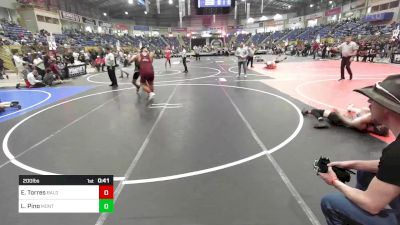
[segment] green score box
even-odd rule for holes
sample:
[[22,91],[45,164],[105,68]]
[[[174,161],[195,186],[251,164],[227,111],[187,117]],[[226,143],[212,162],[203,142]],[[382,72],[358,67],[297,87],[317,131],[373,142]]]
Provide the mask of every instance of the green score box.
[[99,212],[102,213],[113,213],[114,209],[114,203],[113,199],[100,199],[99,202]]

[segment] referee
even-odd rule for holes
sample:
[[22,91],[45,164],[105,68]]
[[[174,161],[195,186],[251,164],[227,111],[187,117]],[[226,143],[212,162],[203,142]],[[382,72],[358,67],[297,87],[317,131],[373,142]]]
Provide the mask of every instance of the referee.
[[188,73],[187,65],[186,62],[187,64],[186,59],[187,55],[186,55],[187,53],[185,47],[186,46],[183,46],[183,50],[182,50],[181,54],[183,65],[185,70],[182,72],[187,73]]
[[338,50],[341,52],[342,57],[341,62],[341,66],[340,70],[341,72],[341,76],[339,80],[340,81],[345,79],[344,73],[344,69],[346,66],[346,69],[350,76],[349,80],[352,80],[353,74],[350,67],[351,61],[351,57],[356,55],[357,54],[358,46],[355,42],[352,41],[352,37],[350,36],[346,36],[345,41],[345,42],[338,46],[337,49]]
[[109,76],[111,83],[109,86],[116,87],[118,86],[117,79],[116,80],[115,70],[116,62],[114,54],[112,53],[110,48],[108,46],[106,49],[105,64],[107,67],[108,76]]

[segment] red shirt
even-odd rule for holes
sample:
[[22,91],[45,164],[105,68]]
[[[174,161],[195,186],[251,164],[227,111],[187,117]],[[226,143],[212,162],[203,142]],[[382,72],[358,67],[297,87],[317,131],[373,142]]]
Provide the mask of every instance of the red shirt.
[[98,57],[100,58],[96,58],[95,63],[97,65],[101,65],[103,60],[101,59],[103,58]]
[[165,55],[167,59],[170,59],[171,55],[171,50],[165,50]]

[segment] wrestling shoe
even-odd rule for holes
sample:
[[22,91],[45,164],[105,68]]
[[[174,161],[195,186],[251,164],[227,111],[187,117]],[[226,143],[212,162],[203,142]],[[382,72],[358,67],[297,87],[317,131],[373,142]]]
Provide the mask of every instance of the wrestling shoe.
[[150,92],[149,95],[148,101],[149,101],[153,100],[156,94],[154,92]]
[[301,112],[304,117],[306,115],[310,113],[309,112],[307,109],[302,109]]

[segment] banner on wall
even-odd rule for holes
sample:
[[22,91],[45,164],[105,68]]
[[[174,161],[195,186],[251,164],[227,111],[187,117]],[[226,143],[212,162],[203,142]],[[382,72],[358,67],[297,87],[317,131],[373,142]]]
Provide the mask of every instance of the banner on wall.
[[59,11],[59,14],[61,19],[75,22],[79,22],[78,23],[82,22],[81,20],[81,16],[76,14],[63,11]]
[[303,20],[303,17],[294,17],[296,18],[292,18],[287,21],[290,23],[299,23],[300,21],[300,24]]
[[227,26],[227,30],[231,31],[240,30],[241,30],[245,27],[242,25],[240,26]]
[[98,20],[97,23],[98,21],[98,26],[109,28],[112,28],[112,24],[110,23],[105,22]]
[[268,27],[269,26],[275,26],[275,22],[272,18],[272,20],[268,20],[264,21],[264,26]]
[[222,27],[209,27],[208,30],[211,34],[216,33],[220,33],[225,29]]
[[86,24],[94,25],[95,27],[96,23],[96,20],[94,19],[89,18],[85,17],[82,17],[82,22]]
[[171,28],[172,32],[186,32],[187,30],[187,28]]
[[149,26],[135,25],[134,27],[133,25],[133,30],[144,31],[149,31],[150,29],[150,27]]
[[129,26],[125,24],[119,23],[117,24],[115,24],[114,27],[119,30],[129,30]]
[[335,7],[337,8],[332,8],[332,9],[325,11],[325,16],[332,16],[338,14],[340,14],[342,10],[341,7]]
[[305,20],[312,20],[321,18],[325,15],[324,14],[323,12],[320,12],[316,13],[308,15],[305,16]]
[[188,31],[189,30],[193,32],[199,32],[203,31],[203,27],[199,26],[197,27],[188,27]]
[[257,23],[253,24],[247,24],[245,25],[245,29],[259,28],[259,24]]
[[364,21],[370,22],[375,21],[380,21],[391,20],[393,18],[394,14],[394,12],[384,12],[386,13],[371,14],[364,17]]
[[71,65],[67,66],[67,75],[69,78],[76,77],[81,75],[85,75],[87,73],[86,70],[86,65],[84,64],[80,64],[82,65]]
[[[168,33],[166,29],[164,29],[164,30],[157,27],[150,27],[150,28],[149,32],[156,33],[167,34]],[[154,33],[153,35],[155,35]]]
[[160,32],[167,33],[168,32],[168,28],[166,27],[160,27],[159,30]]
[[[227,29],[230,30],[238,29],[242,29],[245,27],[242,25],[238,25],[240,26],[227,26]],[[202,29],[200,26],[198,29],[202,30]]]

